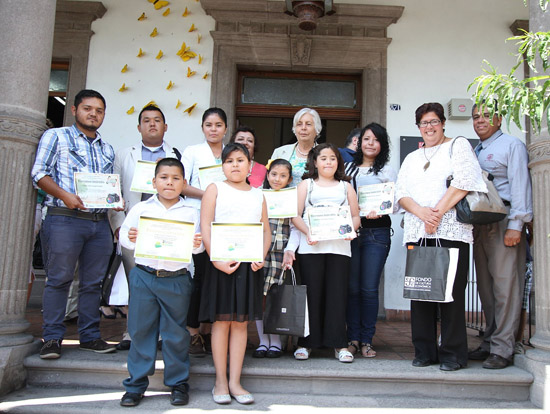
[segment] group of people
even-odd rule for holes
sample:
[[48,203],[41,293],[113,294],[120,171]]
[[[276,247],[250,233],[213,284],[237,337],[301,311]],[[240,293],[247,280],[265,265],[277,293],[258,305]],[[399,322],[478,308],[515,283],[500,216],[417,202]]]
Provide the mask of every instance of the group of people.
[[[497,190],[510,208],[509,220],[475,228],[475,247],[479,290],[488,325],[482,346],[470,354],[470,358],[483,358],[486,369],[507,366],[513,354],[508,340],[517,328],[515,296],[521,301],[521,248],[525,252],[524,223],[531,220],[531,197],[525,147],[518,139],[502,134],[498,114],[491,121],[486,108],[473,107],[474,127],[481,139],[479,161],[466,140],[446,138],[444,108],[438,103],[426,103],[416,110],[416,122],[425,145],[407,156],[398,174],[389,166],[390,146],[386,128],[374,122],[351,135],[351,161],[346,163],[334,144],[316,142],[323,126],[317,111],[305,107],[295,114],[292,128],[298,142],[275,149],[267,167],[253,161],[259,143],[252,128],[239,127],[224,146],[228,123],[224,110],[210,107],[202,116],[203,143],[186,147],[182,152],[163,141],[167,126],[163,112],[156,106],[144,106],[137,119],[143,142],[115,153],[97,132],[105,114],[105,99],[95,90],[83,90],[76,96],[73,108],[74,126],[47,130],[41,138],[32,172],[33,183],[47,193],[48,212],[42,229],[47,279],[43,301],[44,343],[39,356],[45,359],[60,358],[64,332],[63,318],[67,294],[78,261],[80,279],[78,323],[81,349],[104,353],[117,349],[101,339],[99,329],[100,283],[108,265],[114,235],[122,247],[123,260],[129,283],[128,331],[118,349],[128,349],[128,377],[124,382],[126,392],[119,403],[124,406],[138,406],[153,374],[159,335],[162,339],[165,384],[172,388],[171,404],[188,404],[189,354],[211,351],[216,374],[212,395],[217,404],[228,404],[233,399],[242,404],[251,404],[255,398],[241,386],[241,373],[247,342],[247,322],[256,321],[260,343],[252,357],[281,357],[283,349],[280,336],[264,333],[262,319],[266,293],[284,276],[285,269],[296,266],[302,284],[307,286],[310,334],[298,340],[293,358],[306,361],[314,348],[330,347],[340,362],[351,363],[356,355],[371,358],[377,356],[372,344],[376,326],[380,278],[391,246],[391,217],[359,209],[358,188],[368,184],[395,183],[396,195],[391,213],[404,208],[404,243],[457,247],[460,252],[452,303],[411,302],[411,321],[415,358],[412,365],[419,367],[439,362],[441,370],[455,370],[466,366],[468,358],[464,312],[464,293],[468,268],[468,245],[474,241],[473,226],[457,222],[454,206],[468,191],[487,191],[481,176],[481,168],[493,173]],[[195,223],[192,276],[189,270],[191,264],[133,256],[141,216]],[[263,262],[211,261],[212,223],[263,223]],[[119,174],[124,209],[86,209],[74,189],[73,172]],[[353,231],[344,239],[317,241],[311,236],[306,214],[309,208],[322,205],[349,206]],[[277,190],[297,186],[297,216],[293,218],[269,218],[261,188]],[[153,196],[130,190],[137,160],[156,161]],[[199,168],[220,165],[225,179],[201,186]],[[441,344],[437,337],[438,308],[441,316]],[[450,174],[454,177],[449,187],[445,183]]]

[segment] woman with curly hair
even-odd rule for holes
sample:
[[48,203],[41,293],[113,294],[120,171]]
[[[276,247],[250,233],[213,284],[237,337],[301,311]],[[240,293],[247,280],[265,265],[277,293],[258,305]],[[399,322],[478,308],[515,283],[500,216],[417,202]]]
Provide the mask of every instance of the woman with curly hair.
[[[379,303],[379,287],[381,275],[391,246],[391,220],[389,215],[377,215],[375,211],[361,213],[361,226],[359,230],[359,237],[351,242],[351,269],[348,287],[347,320],[348,350],[353,354],[360,352],[363,357],[370,358],[375,357],[376,353],[372,346],[372,340],[375,332]],[[356,192],[359,186],[396,181],[397,174],[393,168],[388,165],[390,152],[388,134],[384,127],[376,123],[371,123],[364,127],[360,134],[356,153],[353,161],[345,164],[345,171],[352,179],[352,184]]]

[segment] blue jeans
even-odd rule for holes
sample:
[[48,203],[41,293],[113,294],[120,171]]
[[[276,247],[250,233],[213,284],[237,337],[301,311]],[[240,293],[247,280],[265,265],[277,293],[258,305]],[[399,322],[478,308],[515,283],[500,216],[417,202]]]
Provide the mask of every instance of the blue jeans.
[[379,303],[379,285],[381,276],[390,248],[391,243],[390,228],[383,227],[379,228],[361,228],[359,237],[351,242],[352,253],[350,274],[348,288],[347,317],[347,335],[349,341],[358,341],[364,343],[372,343],[372,339],[375,333],[375,327],[377,319]]
[[130,377],[122,381],[127,392],[144,393],[149,383],[148,376],[154,375],[157,350],[157,343],[160,333],[163,341],[162,352],[164,363],[164,385],[172,387],[186,383],[189,377],[190,361],[188,351],[190,343],[190,335],[186,327],[187,323],[187,316],[191,294],[193,287],[193,282],[189,273],[177,276],[160,278],[135,266],[130,272],[129,285],[130,293],[128,323],[128,331],[132,339],[132,343],[128,356],[127,364]]
[[75,269],[78,262],[80,284],[78,294],[78,326],[80,342],[87,342],[100,338],[100,332],[99,328],[100,318],[99,310],[101,293],[100,286],[105,275],[113,248],[112,235],[108,220],[94,221],[72,217],[47,215],[42,226],[41,237],[46,247],[45,268],[47,277],[43,297],[43,338],[46,342],[51,339],[63,339],[66,329],[63,323],[69,289],[74,277]]

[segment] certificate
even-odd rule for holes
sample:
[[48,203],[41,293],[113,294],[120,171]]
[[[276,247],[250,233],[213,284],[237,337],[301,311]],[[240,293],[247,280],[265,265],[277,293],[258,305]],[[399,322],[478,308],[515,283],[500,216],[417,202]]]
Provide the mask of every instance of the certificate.
[[310,207],[307,211],[308,225],[311,238],[313,241],[332,240],[344,239],[351,237],[354,231],[351,213],[349,206],[319,206],[315,207]]
[[120,176],[116,174],[84,173],[74,172],[74,181],[76,193],[80,198],[86,208],[122,208],[123,204],[120,187]]
[[263,251],[263,223],[247,223],[243,224],[235,223],[219,223],[213,222],[211,225],[211,248],[210,255],[211,261],[261,262],[264,262]]
[[201,167],[199,169],[199,181],[201,190],[206,190],[209,184],[216,182],[223,181],[227,178],[223,172],[222,165],[216,165]]
[[268,218],[292,218],[297,216],[297,187],[292,187],[279,190],[264,189],[263,193],[266,201],[268,214]]
[[134,254],[135,257],[187,263],[191,262],[193,246],[193,240],[195,232],[195,224],[191,222],[187,222],[147,217],[142,216],[139,220],[138,227],[138,236],[136,242]]
[[138,160],[136,164],[130,190],[134,192],[156,194],[157,192],[153,187],[153,182],[154,174],[156,166],[156,162],[148,161]]
[[389,182],[387,183],[383,183],[367,185],[358,187],[358,195],[360,211],[360,216],[367,216],[370,211],[375,211],[377,215],[393,214],[394,192],[394,182]]

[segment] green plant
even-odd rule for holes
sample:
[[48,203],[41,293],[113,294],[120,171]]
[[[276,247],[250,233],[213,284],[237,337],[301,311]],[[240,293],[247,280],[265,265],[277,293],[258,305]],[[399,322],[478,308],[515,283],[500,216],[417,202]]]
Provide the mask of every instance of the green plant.
[[[468,91],[475,86],[475,90],[473,95],[475,103],[479,105],[485,101],[492,115],[496,109],[490,104],[494,98],[498,101],[499,113],[507,120],[508,126],[512,120],[519,128],[523,129],[522,120],[526,116],[530,119],[533,130],[539,133],[545,119],[550,125],[550,75],[545,74],[550,67],[550,32],[525,32],[521,35],[512,37],[506,41],[515,41],[518,48],[517,63],[508,74],[500,74],[495,67],[485,60],[483,70],[486,74],[476,77],[468,87]],[[516,70],[522,66],[525,61],[533,73],[538,73],[536,64],[541,63],[543,74],[520,80],[515,74]],[[550,0],[539,0],[541,9],[545,12]]]

